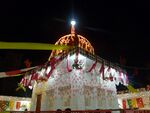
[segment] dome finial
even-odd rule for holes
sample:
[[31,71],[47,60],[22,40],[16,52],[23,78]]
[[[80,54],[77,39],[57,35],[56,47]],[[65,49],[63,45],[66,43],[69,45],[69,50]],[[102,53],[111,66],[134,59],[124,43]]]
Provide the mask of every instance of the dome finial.
[[71,23],[71,34],[75,34],[75,24],[76,24],[75,20],[72,20]]

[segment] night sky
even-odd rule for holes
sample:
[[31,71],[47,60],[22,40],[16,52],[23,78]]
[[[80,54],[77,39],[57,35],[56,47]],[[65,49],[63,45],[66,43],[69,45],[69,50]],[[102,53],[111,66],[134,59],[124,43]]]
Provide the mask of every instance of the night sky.
[[[33,42],[48,43],[53,44],[62,36],[70,33],[70,25],[69,23],[72,17],[77,21],[76,33],[82,35],[88,39],[91,43],[95,49],[95,53],[101,57],[105,59],[115,63],[120,64],[120,56],[125,62],[121,67],[127,70],[130,81],[135,88],[145,87],[147,83],[150,84],[150,37],[150,28],[149,3],[144,2],[140,1],[128,2],[122,2],[93,0],[52,0],[46,1],[19,1],[10,0],[6,1],[3,1],[0,6],[0,41],[17,42]],[[31,66],[35,66],[40,64],[44,64],[47,60],[49,56],[51,51],[12,50],[0,50],[0,71],[7,71],[25,68],[24,62],[27,58],[32,62]],[[17,84],[20,81],[21,77],[16,77],[12,78],[8,78],[0,79],[0,95],[5,95],[30,96],[31,91],[29,91],[24,94],[23,91],[16,92]],[[118,89],[121,90],[125,88],[119,87]]]

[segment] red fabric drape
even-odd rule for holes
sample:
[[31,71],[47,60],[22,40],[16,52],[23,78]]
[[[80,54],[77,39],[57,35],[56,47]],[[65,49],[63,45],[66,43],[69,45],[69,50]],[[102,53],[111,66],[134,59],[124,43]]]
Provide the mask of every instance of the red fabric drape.
[[101,75],[102,72],[102,77],[104,81],[104,63],[103,61],[100,69],[99,71]]
[[95,62],[90,69],[87,71],[90,72],[94,69],[95,69],[97,62],[97,58]]
[[123,74],[122,76],[122,71],[120,69],[119,74],[119,78],[122,84],[124,84],[123,77],[122,79]]
[[48,78],[49,78],[55,68],[55,64],[59,61],[60,61],[60,58],[56,58],[54,57],[50,59],[50,64],[51,68],[50,72],[45,76]]
[[67,56],[67,71],[70,72],[73,70],[69,67],[69,61]]

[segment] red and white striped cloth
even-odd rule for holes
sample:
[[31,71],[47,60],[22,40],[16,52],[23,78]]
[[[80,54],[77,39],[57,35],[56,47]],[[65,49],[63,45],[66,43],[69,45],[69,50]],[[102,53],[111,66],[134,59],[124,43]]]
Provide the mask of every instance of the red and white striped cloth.
[[37,66],[34,67],[26,68],[18,70],[11,71],[5,72],[0,72],[0,78],[11,77],[17,76],[22,73],[24,73],[30,70],[37,68]]

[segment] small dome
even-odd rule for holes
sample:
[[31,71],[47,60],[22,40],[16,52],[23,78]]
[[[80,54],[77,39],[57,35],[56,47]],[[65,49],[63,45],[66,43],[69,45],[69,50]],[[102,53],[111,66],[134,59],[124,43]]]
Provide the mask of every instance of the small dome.
[[[83,49],[88,52],[94,54],[94,49],[90,42],[84,37],[80,35],[72,34],[68,34],[70,35],[66,35],[60,38],[55,44],[56,45],[63,45],[76,46]],[[63,54],[61,53],[65,53],[68,51],[66,50],[53,50],[50,57],[52,57],[56,55]]]
[[[65,45],[78,47],[83,49],[88,52],[92,54],[94,54],[94,49],[90,42],[84,37],[75,33],[75,21],[71,21],[71,34],[67,35],[64,36],[59,39],[55,44],[56,45]],[[53,50],[50,56],[50,58],[64,53],[67,53],[68,50]]]

